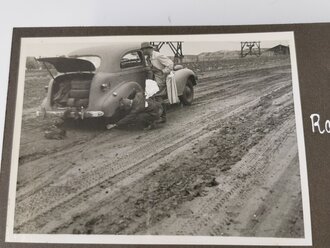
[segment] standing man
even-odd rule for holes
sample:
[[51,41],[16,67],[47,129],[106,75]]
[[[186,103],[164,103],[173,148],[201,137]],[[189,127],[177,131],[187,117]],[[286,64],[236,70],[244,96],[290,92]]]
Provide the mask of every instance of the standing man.
[[153,73],[154,78],[153,78],[157,83],[160,90],[156,94],[154,97],[157,101],[161,103],[163,107],[163,112],[161,116],[161,122],[166,122],[166,108],[164,103],[164,99],[167,97],[166,86],[166,78],[169,73],[173,70],[174,65],[171,59],[160,53],[155,51],[153,46],[148,42],[144,42],[142,43],[141,44],[141,49],[143,52],[147,57],[146,58],[148,65]]

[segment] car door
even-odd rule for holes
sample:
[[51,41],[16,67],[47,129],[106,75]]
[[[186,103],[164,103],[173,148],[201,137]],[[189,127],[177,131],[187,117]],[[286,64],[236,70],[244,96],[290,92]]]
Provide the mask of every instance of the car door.
[[142,53],[142,51],[138,50],[133,50],[128,52],[127,52],[122,56],[120,61],[121,75],[120,77],[122,81],[133,81],[138,83],[143,87],[141,88],[145,89],[145,82],[147,74],[147,69],[145,59]]

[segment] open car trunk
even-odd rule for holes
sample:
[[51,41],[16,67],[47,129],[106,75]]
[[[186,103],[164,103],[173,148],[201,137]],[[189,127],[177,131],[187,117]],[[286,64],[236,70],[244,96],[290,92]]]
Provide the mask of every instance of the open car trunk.
[[91,84],[94,74],[92,73],[78,73],[76,74],[66,74],[56,77],[53,84],[51,91],[51,105],[58,108],[71,107],[82,107],[87,108],[89,101],[89,96]]
[[[91,83],[94,73],[93,73],[96,69],[93,63],[89,60],[72,57],[46,57],[37,59],[40,62],[44,63],[49,72],[54,79],[52,86],[50,97],[51,106],[59,108],[62,107],[82,107],[86,108],[88,106]],[[50,64],[59,72],[64,74],[54,78],[46,63]]]

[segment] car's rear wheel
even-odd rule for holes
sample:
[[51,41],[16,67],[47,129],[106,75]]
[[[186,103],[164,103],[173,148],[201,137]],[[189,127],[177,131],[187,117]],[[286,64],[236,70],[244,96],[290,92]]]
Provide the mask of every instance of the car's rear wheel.
[[194,96],[194,92],[193,85],[190,79],[188,79],[184,89],[183,92],[183,94],[179,97],[182,104],[187,105],[191,105],[193,101]]

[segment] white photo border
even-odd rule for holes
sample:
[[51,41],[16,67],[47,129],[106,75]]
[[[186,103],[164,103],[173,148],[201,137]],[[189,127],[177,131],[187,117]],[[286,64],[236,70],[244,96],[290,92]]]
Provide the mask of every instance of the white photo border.
[[[8,207],[6,227],[6,242],[31,243],[91,244],[167,244],[172,245],[176,244],[193,245],[243,245],[286,246],[308,246],[312,245],[312,236],[308,182],[302,114],[298,76],[294,31],[289,32],[273,32],[226,34],[179,35],[145,35],[137,36],[133,35],[123,36],[97,36],[75,37],[53,37],[21,38],[16,106],[13,140],[13,147],[11,155],[11,163],[9,187]],[[290,51],[293,91],[296,126],[300,172],[303,211],[304,229],[304,238],[282,238],[248,237],[180,236],[146,235],[85,235],[81,234],[77,235],[71,234],[14,234],[14,220],[17,176],[22,115],[24,90],[25,64],[29,45],[33,44],[54,43],[58,44],[96,42],[105,43],[103,42],[146,41],[144,40],[153,41],[165,40],[168,41],[201,41],[210,42],[214,41],[223,42],[228,41],[257,40],[264,41],[285,40],[289,41]]]

